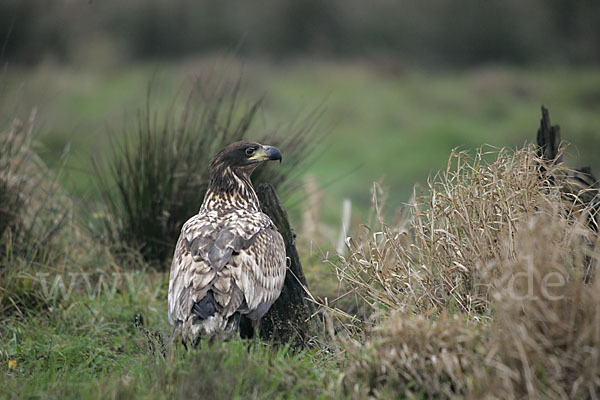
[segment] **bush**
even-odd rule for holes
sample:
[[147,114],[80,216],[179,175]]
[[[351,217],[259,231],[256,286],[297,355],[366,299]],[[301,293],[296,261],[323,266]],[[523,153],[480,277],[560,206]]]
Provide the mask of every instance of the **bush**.
[[542,179],[535,147],[515,151],[479,152],[471,160],[463,153],[454,153],[445,172],[435,177],[424,194],[415,197],[412,207],[413,215],[408,227],[390,227],[381,223],[381,231],[371,232],[362,240],[350,240],[350,256],[341,260],[338,273],[348,288],[362,299],[363,320],[370,322],[362,333],[365,344],[349,341],[344,344],[351,355],[344,382],[347,394],[385,396],[400,392],[409,396],[448,397],[557,398],[592,398],[600,386],[599,313],[600,293],[594,272],[600,258],[599,239],[588,219],[594,205],[580,204],[564,192],[569,174],[555,165],[544,165],[548,170]]
[[372,396],[379,398],[393,398],[403,393],[408,399],[412,397],[439,398],[463,397],[468,393],[474,391],[477,386],[476,374],[483,363],[484,354],[479,349],[484,339],[477,326],[460,315],[449,316],[443,313],[436,321],[425,316],[402,313],[394,313],[384,325],[372,332],[372,338],[364,346],[351,345],[346,347],[350,353],[346,376],[343,383],[345,392],[359,398],[365,398]]
[[521,398],[593,398],[599,387],[600,372],[598,343],[600,336],[597,306],[600,302],[598,282],[587,284],[583,278],[592,253],[592,263],[597,264],[600,254],[597,250],[590,251],[587,226],[558,217],[533,216],[529,221],[517,224],[519,232],[515,237],[517,260],[503,260],[498,275],[489,282],[493,286],[492,321],[479,321],[464,313],[449,314],[444,312],[434,319],[427,315],[395,312],[381,326],[372,330],[370,340],[364,345],[348,345],[351,356],[344,383],[347,393],[385,397],[393,393],[403,393],[408,396],[424,394],[428,397],[463,398],[469,394],[476,397]]
[[26,123],[16,121],[8,132],[0,133],[0,316],[10,309],[19,310],[44,302],[39,292],[31,289],[36,279],[35,273],[46,269],[64,256],[65,245],[62,234],[66,227],[72,227],[72,202],[57,184],[56,178],[32,149],[32,135],[35,116],[35,111]]
[[241,98],[240,82],[232,85],[196,79],[190,88],[180,113],[174,105],[161,113],[150,108],[151,95],[148,93],[148,104],[145,110],[139,112],[135,134],[125,130],[123,142],[113,142],[112,155],[104,168],[101,162],[95,162],[95,179],[105,207],[105,214],[101,219],[106,237],[118,254],[123,255],[132,250],[140,251],[145,260],[160,268],[165,268],[172,255],[181,227],[186,220],[199,211],[208,182],[208,163],[215,153],[230,143],[243,139],[259,141],[280,147],[284,155],[285,162],[277,168],[261,168],[252,176],[255,183],[267,181],[275,185],[284,194],[295,185],[293,181],[302,171],[303,165],[311,160],[311,154],[317,142],[311,130],[316,116],[311,116],[296,125],[291,125],[286,137],[273,134],[253,134],[251,127],[261,106],[261,100],[245,104]]
[[[344,275],[351,277],[352,287],[370,304],[384,310],[400,309],[420,313],[439,313],[449,309],[461,311],[483,318],[489,313],[489,273],[494,260],[515,258],[514,242],[515,225],[535,214],[541,205],[548,201],[560,202],[561,190],[548,180],[540,179],[535,151],[531,147],[513,152],[505,149],[496,152],[480,149],[472,159],[466,152],[453,152],[445,169],[428,182],[428,188],[415,196],[410,205],[412,216],[407,226],[389,226],[378,216],[379,231],[367,234],[361,241],[350,240],[350,255],[341,261]],[[492,162],[486,161],[495,156]]]
[[600,287],[597,279],[591,284],[585,283],[584,276],[588,267],[594,269],[600,259],[598,248],[598,238],[585,224],[563,218],[539,215],[522,224],[515,239],[516,259],[504,261],[501,273],[494,283],[494,320],[490,327],[489,340],[495,348],[488,347],[490,363],[486,380],[504,389],[497,394],[505,398],[594,398],[600,387],[600,315],[597,308],[600,303]]

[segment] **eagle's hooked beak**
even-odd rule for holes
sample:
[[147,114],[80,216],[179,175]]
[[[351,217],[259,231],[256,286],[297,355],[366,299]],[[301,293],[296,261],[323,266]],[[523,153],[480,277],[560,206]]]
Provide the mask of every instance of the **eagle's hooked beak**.
[[269,160],[279,160],[280,164],[282,161],[282,155],[279,149],[275,147],[271,146],[263,146],[266,152],[266,156],[267,156]]
[[250,158],[251,160],[262,161],[273,160],[277,160],[282,161],[282,156],[280,151],[278,148],[271,146],[262,146],[262,148],[257,149],[254,156]]

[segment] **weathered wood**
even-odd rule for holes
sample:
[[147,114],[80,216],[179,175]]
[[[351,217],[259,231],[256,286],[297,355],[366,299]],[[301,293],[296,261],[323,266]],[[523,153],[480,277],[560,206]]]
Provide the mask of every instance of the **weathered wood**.
[[[599,232],[600,214],[600,186],[597,179],[593,176],[590,167],[583,167],[575,170],[563,170],[559,172],[558,176],[545,176],[553,183],[561,185],[563,193],[568,200],[578,208],[585,211],[589,226],[595,231]],[[548,108],[541,106],[542,116],[537,134],[538,154],[544,162],[539,166],[542,176],[546,175],[546,169],[543,165],[555,164],[557,165],[562,163],[562,155],[559,150],[561,140],[560,129],[558,125],[551,126]]]
[[542,118],[540,122],[540,127],[537,133],[538,155],[548,162],[553,162],[557,164],[562,162],[562,154],[559,154],[559,148],[561,140],[560,129],[559,125],[552,126],[551,124],[548,110],[542,105],[541,109],[542,111]]
[[308,288],[298,253],[295,246],[295,235],[289,222],[287,213],[280,201],[273,187],[269,184],[259,184],[256,190],[263,212],[268,215],[277,227],[283,238],[286,246],[286,251],[289,262],[284,284],[281,295],[268,312],[261,320],[260,327],[260,337],[264,340],[285,343],[292,341],[295,345],[305,346],[318,330],[318,318],[311,318],[315,313],[315,305],[307,299],[307,293],[304,288]]

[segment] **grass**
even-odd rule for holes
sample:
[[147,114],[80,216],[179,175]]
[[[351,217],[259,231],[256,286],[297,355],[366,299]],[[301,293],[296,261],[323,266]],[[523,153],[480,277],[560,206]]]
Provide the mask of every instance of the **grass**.
[[[138,296],[131,296],[125,290],[110,298],[105,293],[92,297],[79,293],[68,299],[64,299],[42,312],[33,312],[4,319],[0,331],[1,354],[0,359],[3,395],[20,398],[62,396],[92,398],[108,398],[134,396],[148,398],[169,398],[203,394],[215,399],[238,398],[333,398],[335,393],[333,386],[335,368],[327,364],[327,359],[316,352],[297,354],[286,348],[274,349],[268,345],[256,342],[246,343],[239,340],[206,344],[196,351],[186,351],[182,346],[168,347],[165,359],[150,349],[146,331],[157,332],[166,341],[171,330],[162,311],[167,285],[163,276],[154,274],[145,276]],[[136,315],[143,315],[144,326],[139,328],[135,324]],[[333,387],[329,389],[320,382],[329,381]],[[14,366],[8,367],[9,360],[13,360]]]
[[[401,225],[387,225],[382,218],[360,238],[351,238],[348,254],[336,266],[341,282],[357,300],[358,314],[366,324],[364,342],[348,337],[349,364],[346,371],[345,393],[361,397],[386,397],[401,393],[408,397],[437,397],[462,398],[466,396],[510,398],[593,398],[598,389],[599,375],[598,284],[596,268],[600,259],[598,235],[588,221],[595,205],[577,203],[583,192],[567,193],[569,173],[561,166],[544,166],[550,169],[544,179],[540,175],[540,165],[545,162],[537,158],[535,148],[531,146],[516,151],[500,150],[481,150],[471,157],[463,153],[452,153],[446,170],[433,177],[422,194],[414,197],[411,220]],[[331,313],[353,327],[357,325],[340,310],[332,309]]]
[[[594,275],[600,258],[598,237],[588,219],[596,210],[578,200],[584,197],[567,177],[572,174],[563,166],[545,165],[546,174],[541,177],[536,148],[526,145],[511,149],[486,146],[478,151],[448,150],[455,144],[533,140],[539,116],[539,99],[547,98],[554,124],[560,121],[564,137],[578,140],[597,125],[592,102],[577,103],[579,98],[594,99],[588,86],[599,78],[595,71],[548,71],[484,70],[433,76],[415,72],[385,76],[368,65],[342,66],[324,63],[292,66],[286,74],[251,64],[249,95],[266,86],[268,90],[263,116],[287,119],[296,105],[310,103],[332,89],[324,123],[339,122],[321,159],[307,170],[325,187],[307,194],[316,231],[298,240],[314,297],[323,301],[319,311],[325,327],[313,348],[299,350],[267,343],[235,341],[205,343],[193,352],[168,342],[170,331],[166,314],[167,277],[136,256],[126,261],[113,257],[110,246],[95,240],[84,227],[93,212],[77,202],[91,180],[71,183],[60,168],[49,169],[35,153],[42,148],[34,139],[18,153],[3,145],[0,160],[15,160],[13,154],[29,154],[22,168],[9,169],[20,183],[37,176],[36,185],[16,185],[20,189],[40,188],[25,197],[36,207],[12,207],[14,196],[3,196],[14,218],[0,237],[3,248],[0,287],[0,386],[6,398],[57,397],[109,398],[128,397],[168,398],[202,396],[224,398],[595,398],[600,380],[599,282]],[[332,208],[345,196],[355,203],[370,202],[373,210],[353,214],[353,229],[344,255],[326,253],[331,235]],[[19,243],[38,243],[53,221],[60,226],[34,255],[18,252],[10,233],[18,227],[39,226],[25,223],[37,214],[50,218],[38,229],[24,229]],[[407,208],[397,214],[402,183],[436,167],[438,156],[440,169],[418,185]],[[334,186],[325,184],[356,160],[366,160],[366,166]],[[70,169],[83,164],[80,150],[89,147],[89,138],[73,138]],[[69,218],[58,218],[44,207],[61,203]],[[68,91],[100,90],[99,84],[79,87],[83,72]],[[59,123],[51,136],[61,144],[68,136]],[[384,172],[390,175],[383,185],[363,182]],[[66,291],[52,289],[57,276],[62,277]],[[109,147],[105,137],[97,140],[98,153]],[[129,91],[138,81],[121,77]],[[185,67],[166,65],[167,71],[183,71]],[[253,132],[260,134],[260,114]],[[313,97],[298,95],[306,89]]]
[[32,148],[33,126],[35,122],[35,111],[26,122],[16,120],[8,131],[0,133],[0,197],[2,201],[0,208],[2,219],[0,230],[0,279],[3,283],[0,292],[0,315],[8,309],[18,309],[38,305],[43,300],[30,290],[31,286],[30,277],[38,267],[65,262],[65,245],[63,233],[73,216],[73,203],[58,182],[59,177],[48,168]]
[[323,219],[331,225],[339,223],[339,211],[343,197],[352,199],[355,211],[365,215],[371,201],[364,188],[381,179],[394,205],[409,201],[414,183],[424,183],[430,173],[443,168],[448,153],[457,146],[470,150],[482,144],[517,147],[535,139],[540,104],[547,105],[554,119],[561,122],[563,134],[572,144],[570,161],[599,168],[594,151],[599,144],[596,133],[599,123],[597,87],[600,82],[598,70],[592,67],[575,69],[534,67],[527,69],[493,66],[458,72],[431,72],[407,69],[381,70],[376,64],[299,61],[277,66],[258,61],[212,58],[189,59],[180,63],[138,64],[101,69],[86,68],[67,70],[47,65],[31,70],[7,71],[5,98],[18,99],[5,108],[12,120],[13,110],[28,113],[32,106],[39,106],[40,124],[46,133],[42,141],[52,149],[41,155],[52,166],[65,145],[70,143],[73,155],[67,163],[72,179],[62,182],[76,194],[89,193],[92,185],[85,172],[89,167],[88,155],[91,149],[106,151],[109,146],[106,125],[118,132],[125,121],[133,121],[137,109],[144,107],[147,83],[154,77],[158,83],[154,99],[157,108],[166,107],[179,89],[187,87],[192,76],[218,70],[225,77],[244,77],[250,101],[266,94],[263,110],[249,133],[251,137],[274,131],[285,137],[288,132],[286,122],[322,103],[326,106],[322,120],[322,133],[334,129],[322,149],[322,156],[304,171],[305,175],[313,176],[323,192]]
[[249,131],[261,107],[261,99],[246,104],[241,98],[240,81],[230,82],[215,81],[209,77],[198,77],[187,91],[163,112],[153,109],[150,84],[146,108],[139,112],[134,129],[124,129],[122,138],[112,141],[111,155],[107,160],[94,157],[94,179],[105,207],[93,223],[100,224],[108,242],[122,244],[124,248],[114,248],[116,255],[138,250],[146,261],[163,270],[167,271],[182,224],[198,210],[209,181],[207,166],[214,154],[231,143],[241,140],[254,140],[276,146],[289,155],[284,165],[278,168],[261,168],[252,176],[255,184],[266,181],[271,182],[285,199],[293,191],[299,170],[313,159],[309,153],[319,144],[313,132],[313,117],[297,122],[293,128],[295,133],[283,138],[273,135],[250,138]]
[[[187,397],[200,393],[216,398],[385,398],[401,396],[412,398],[480,396],[498,395],[503,398],[546,397],[593,397],[599,377],[598,284],[594,271],[599,259],[597,234],[587,222],[587,206],[576,202],[565,193],[565,168],[547,165],[545,178],[541,179],[534,146],[515,151],[503,150],[481,151],[471,157],[464,153],[452,153],[447,166],[414,201],[411,218],[398,225],[387,225],[374,189],[375,219],[364,235],[349,240],[349,254],[333,263],[344,301],[331,301],[320,308],[326,330],[313,348],[299,350],[267,343],[217,340],[191,352],[170,342],[165,303],[168,284],[166,275],[144,268],[145,262],[138,260],[138,272],[122,268],[108,258],[97,257],[82,269],[84,257],[79,246],[64,247],[65,259],[71,259],[72,266],[53,270],[47,264],[25,290],[44,300],[43,306],[22,305],[3,315],[0,330],[0,377],[4,391],[14,398],[68,396],[97,398],[131,396],[158,398]],[[59,275],[67,287],[48,290]],[[19,287],[2,287],[5,294],[19,293]],[[70,238],[75,231],[66,228],[62,233]]]
[[[93,217],[94,208],[77,206],[58,184],[55,176],[36,155],[33,119],[25,125],[17,121],[12,129],[0,136],[3,144],[0,156],[2,163],[2,212],[9,217],[1,232],[0,275],[0,378],[3,397],[119,397],[135,395],[156,398],[186,397],[199,393],[215,398],[335,398],[335,364],[328,364],[330,356],[318,350],[307,351],[300,354],[285,346],[275,348],[265,343],[236,341],[204,343],[198,351],[188,351],[169,342],[170,329],[164,311],[168,283],[166,274],[151,272],[151,264],[135,254],[127,260],[112,257],[114,247],[125,245],[120,237],[112,237],[108,244],[98,240],[86,226]],[[154,145],[158,153],[176,142],[172,135],[154,135],[150,127],[142,127],[150,138],[142,136],[139,145]],[[230,115],[241,111],[233,102],[231,108],[223,108],[216,104],[216,114],[208,110],[206,119],[214,122],[214,133],[229,127],[220,124],[219,111]],[[254,107],[237,121],[232,122],[232,131],[223,134],[243,135],[250,120],[256,111]],[[154,170],[141,168],[136,178],[152,180]],[[301,136],[283,142],[282,148],[301,144]],[[116,213],[112,217],[120,224],[129,216]],[[280,189],[285,190],[285,179],[279,175]],[[193,158],[198,146],[186,149]],[[320,380],[324,377],[331,382],[326,389]],[[142,155],[155,154],[142,147]],[[306,124],[295,128],[305,133]],[[203,119],[196,126],[208,127]]]

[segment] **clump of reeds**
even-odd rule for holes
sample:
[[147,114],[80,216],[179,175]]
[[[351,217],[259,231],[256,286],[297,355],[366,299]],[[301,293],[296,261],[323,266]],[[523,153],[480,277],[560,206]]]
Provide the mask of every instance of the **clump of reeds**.
[[539,215],[522,224],[515,239],[515,260],[504,260],[498,276],[494,281],[493,319],[489,331],[489,359],[495,362],[488,367],[488,380],[498,382],[500,398],[595,398],[600,388],[600,285],[597,279],[587,282],[585,276],[595,269],[600,259],[599,242],[595,232],[591,231],[585,220],[561,217],[562,210],[554,208],[553,215]]
[[582,204],[565,195],[564,170],[555,165],[544,165],[545,174],[540,174],[541,160],[537,158],[535,148],[528,147],[517,151],[478,152],[472,159],[464,153],[453,153],[447,169],[432,179],[423,193],[416,195],[411,206],[413,214],[408,226],[394,227],[382,223],[362,238],[349,240],[350,255],[341,260],[337,275],[362,302],[362,320],[369,322],[361,337],[366,342],[348,341],[345,346],[352,355],[343,383],[348,393],[382,396],[400,392],[408,396],[495,398],[593,398],[600,387],[600,292],[594,272],[600,256],[597,234],[589,222],[592,204]]
[[271,144],[281,148],[285,160],[281,167],[260,169],[252,176],[255,183],[267,181],[277,186],[280,192],[290,188],[305,163],[310,161],[316,142],[312,129],[317,115],[313,115],[295,124],[287,125],[287,131],[282,134],[259,132],[252,129],[257,115],[261,109],[261,100],[245,102],[239,82],[231,83],[198,78],[193,80],[182,105],[178,96],[174,101],[174,106],[161,110],[155,110],[150,106],[151,96],[149,91],[146,109],[139,111],[135,131],[125,130],[123,140],[113,142],[112,155],[104,164],[96,162],[95,177],[105,208],[99,218],[109,244],[121,255],[131,250],[140,251],[146,261],[160,268],[166,268],[182,225],[190,217],[198,212],[208,181],[208,164],[213,155],[228,144],[243,139]]
[[[498,260],[515,259],[516,225],[545,210],[548,203],[564,203],[560,184],[543,177],[539,173],[539,160],[532,146],[514,151],[506,149],[485,151],[481,148],[473,157],[464,152],[452,152],[446,169],[429,180],[427,188],[416,193],[410,205],[412,216],[405,226],[389,226],[379,217],[376,228],[371,228],[359,239],[348,240],[350,254],[341,260],[338,272],[367,303],[378,309],[400,309],[413,312],[439,313],[449,308],[470,314],[478,318],[485,318],[489,312],[490,298],[489,291],[491,278],[497,270]],[[565,207],[565,218],[574,215],[575,209],[568,213]]]
[[32,141],[35,113],[34,111],[27,122],[23,122],[16,120],[8,131],[0,133],[0,316],[9,309],[17,310],[42,301],[39,291],[31,289],[38,272],[57,261],[64,252],[65,247],[61,237],[64,229],[71,224],[73,207],[71,201],[58,184],[56,174],[52,173],[32,149]]
[[485,346],[482,342],[485,338],[480,334],[478,326],[467,320],[464,316],[443,314],[435,320],[423,315],[417,315],[398,312],[393,314],[385,323],[370,333],[370,339],[364,344],[345,345],[350,361],[343,380],[345,393],[357,398],[366,398],[370,397],[385,398],[411,397],[440,398],[461,397],[477,388],[477,369],[483,362],[484,353],[475,350]]

